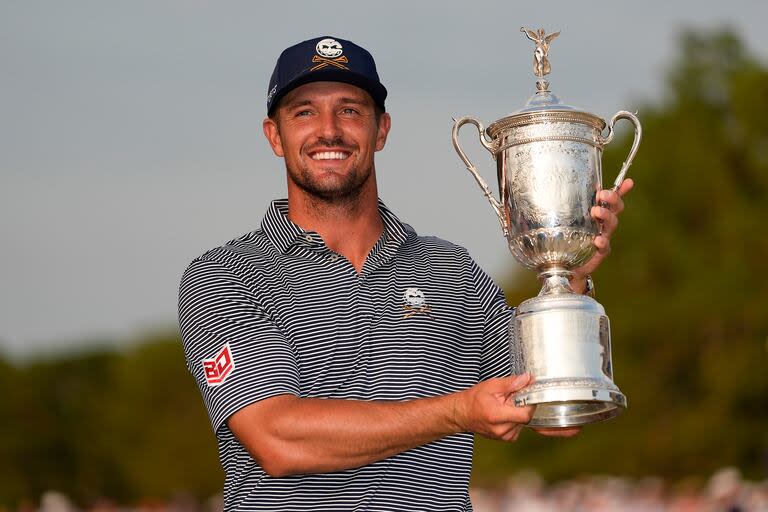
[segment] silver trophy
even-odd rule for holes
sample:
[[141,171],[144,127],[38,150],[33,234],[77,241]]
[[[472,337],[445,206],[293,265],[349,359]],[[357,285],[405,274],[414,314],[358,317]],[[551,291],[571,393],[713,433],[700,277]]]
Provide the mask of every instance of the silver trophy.
[[[564,104],[549,89],[549,83],[542,78],[551,72],[548,57],[550,43],[560,32],[546,35],[544,30],[533,31],[520,28],[535,44],[534,67],[537,91],[523,108],[490,124],[486,130],[476,118],[464,117],[455,121],[452,133],[453,144],[459,156],[477,181],[497,215],[511,252],[521,264],[538,272],[543,285],[539,295],[520,304],[510,326],[515,373],[528,372],[534,377],[534,382],[514,395],[515,405],[538,405],[530,426],[541,427],[566,427],[586,424],[615,417],[626,405],[626,398],[613,381],[609,321],[602,306],[590,297],[575,293],[569,283],[573,269],[587,262],[595,251],[593,240],[602,227],[590,216],[590,208],[596,204],[596,192],[602,189],[601,157],[603,148],[613,140],[615,123],[620,119],[629,120],[635,127],[634,144],[613,185],[614,190],[620,186],[635,155],[641,139],[641,126],[636,116],[626,111],[617,112],[607,125],[600,117]],[[496,160],[500,194],[498,201],[459,145],[459,129],[468,122],[478,129],[481,144]]]

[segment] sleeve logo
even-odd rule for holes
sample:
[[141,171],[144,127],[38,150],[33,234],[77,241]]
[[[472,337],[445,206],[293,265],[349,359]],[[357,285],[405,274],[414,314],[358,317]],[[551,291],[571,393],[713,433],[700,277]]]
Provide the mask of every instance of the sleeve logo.
[[215,357],[210,359],[203,359],[202,364],[205,374],[206,381],[209,386],[217,386],[223,383],[227,377],[234,369],[234,361],[229,344],[230,343],[226,343]]

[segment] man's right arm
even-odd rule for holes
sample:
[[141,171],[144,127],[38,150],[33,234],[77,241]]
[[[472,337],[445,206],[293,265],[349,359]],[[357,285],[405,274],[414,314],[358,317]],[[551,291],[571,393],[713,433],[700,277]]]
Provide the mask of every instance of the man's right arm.
[[487,380],[465,390],[447,395],[406,401],[367,401],[309,398],[300,398],[293,395],[280,395],[251,404],[238,411],[229,418],[227,425],[270,476],[278,477],[296,474],[330,472],[363,466],[444,437],[461,432],[474,432],[490,438],[513,441],[533,415],[534,407],[515,407],[510,398],[511,394],[527,385],[530,379],[528,374]]

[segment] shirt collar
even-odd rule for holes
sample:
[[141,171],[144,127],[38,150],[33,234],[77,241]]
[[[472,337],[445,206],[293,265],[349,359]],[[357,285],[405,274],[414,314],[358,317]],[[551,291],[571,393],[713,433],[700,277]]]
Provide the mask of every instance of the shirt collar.
[[[290,247],[296,244],[315,245],[322,245],[322,239],[319,234],[305,230],[288,219],[288,199],[273,200],[267,211],[261,225],[262,230],[280,252],[286,253]],[[381,217],[384,224],[384,231],[381,242],[388,248],[396,249],[410,237],[417,235],[411,226],[400,221],[394,213],[379,199],[378,206]]]

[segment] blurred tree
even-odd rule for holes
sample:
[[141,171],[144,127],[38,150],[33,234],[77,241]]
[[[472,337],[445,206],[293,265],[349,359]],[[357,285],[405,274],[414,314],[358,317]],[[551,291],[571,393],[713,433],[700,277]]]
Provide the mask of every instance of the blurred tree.
[[[102,482],[82,478],[82,473],[99,461],[93,461],[88,451],[79,449],[87,444],[80,441],[88,438],[95,415],[93,405],[105,400],[104,391],[110,388],[112,366],[116,358],[114,354],[100,351],[71,357],[64,360],[41,360],[21,369],[10,367],[2,371],[3,388],[10,391],[2,409],[11,421],[3,421],[1,428],[14,430],[0,437],[0,451],[7,455],[0,459],[0,498],[37,498],[45,489],[58,488],[79,493],[82,487],[93,486],[100,489]],[[97,454],[107,458],[109,454]]]
[[[0,475],[4,475],[0,482],[0,497],[18,497],[31,495],[26,472],[24,454],[27,448],[26,444],[33,442],[35,436],[29,436],[23,431],[25,419],[22,415],[23,411],[22,406],[25,396],[24,384],[20,378],[20,371],[6,361],[0,358],[0,387],[3,391],[3,398],[0,402]],[[4,502],[0,498],[1,509]]]
[[175,495],[190,495],[204,499],[221,491],[223,476],[218,464],[215,439],[207,419],[202,401],[193,380],[186,370],[180,340],[177,334],[150,337],[141,344],[123,353],[100,351],[35,362],[18,369],[0,360],[0,382],[6,390],[12,390],[0,412],[0,505],[15,506],[21,499],[36,500],[46,490],[61,490],[83,505],[104,497],[129,504],[145,498],[167,499]]
[[223,483],[223,475],[218,463],[215,438],[199,393],[185,366],[181,341],[176,334],[157,338],[140,346],[120,360],[115,372],[114,398],[102,404],[103,431],[109,436],[102,436],[100,451],[108,453],[124,479],[127,498],[135,499],[144,496],[161,498],[176,494],[190,494],[199,498],[207,498],[221,491]]
[[[637,180],[613,243],[614,252],[596,275],[598,297],[612,321],[612,346],[616,381],[629,400],[629,409],[618,419],[589,427],[574,440],[548,440],[528,432],[516,446],[480,440],[475,482],[489,481],[514,468],[531,467],[554,479],[595,472],[637,475],[658,474],[676,479],[685,475],[705,475],[726,464],[740,467],[748,476],[765,478],[768,470],[768,278],[761,269],[768,256],[765,222],[768,217],[768,70],[749,55],[735,35],[726,31],[709,34],[685,33],[681,39],[681,52],[669,75],[667,96],[660,106],[645,106],[639,110],[645,136],[629,175]],[[604,157],[605,181],[610,182],[631,144],[631,134],[609,147]],[[511,304],[537,293],[533,277],[522,283],[507,287]]]

